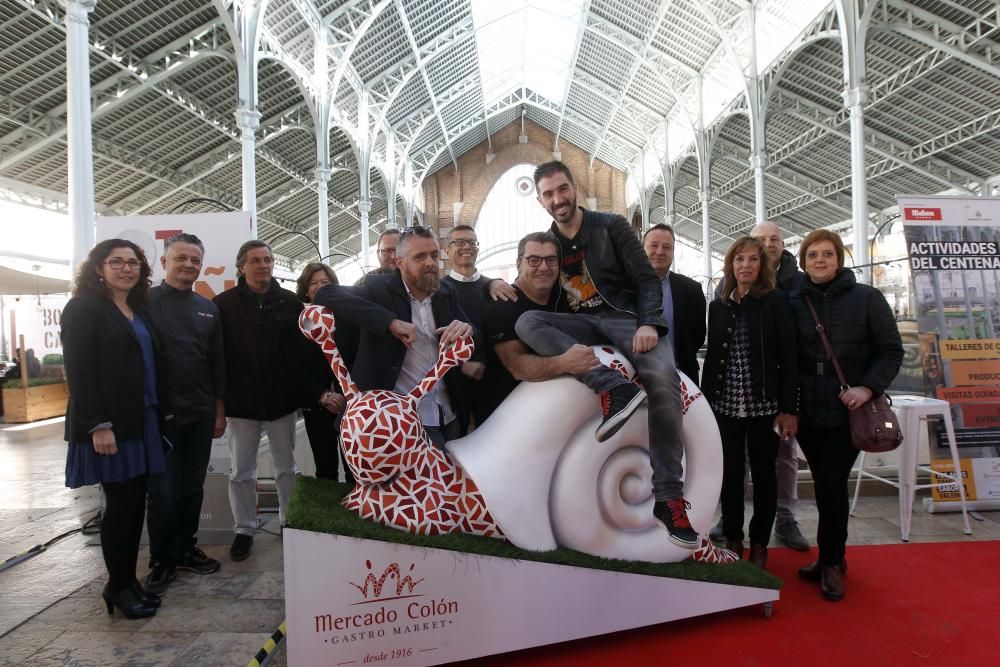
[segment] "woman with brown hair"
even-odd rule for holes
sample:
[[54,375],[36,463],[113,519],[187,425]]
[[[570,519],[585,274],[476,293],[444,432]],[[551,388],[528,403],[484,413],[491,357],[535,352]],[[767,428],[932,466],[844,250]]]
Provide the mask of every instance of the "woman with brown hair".
[[767,267],[767,259],[762,242],[750,236],[735,240],[725,257],[723,291],[709,306],[707,352],[704,365],[701,388],[716,414],[723,446],[722,524],[727,548],[743,556],[744,487],[745,461],[749,457],[754,489],[752,517],[749,525],[750,561],[766,569],[768,545],[777,509],[777,482],[774,468],[780,440],[793,437],[797,429],[797,385],[798,377],[796,332],[788,295],[775,288],[774,272]]
[[[308,380],[309,386],[303,388],[302,409],[307,435],[314,458],[317,478],[337,481],[340,456],[339,436],[340,418],[346,403],[330,366],[320,348],[314,342],[303,339],[305,345],[301,351],[299,362],[303,378]],[[335,272],[328,265],[318,262],[306,264],[297,281],[296,295],[304,304],[310,304],[318,290],[326,284],[339,285]],[[344,465],[346,481],[353,483],[354,479],[349,467]]]
[[[883,393],[899,371],[903,357],[901,338],[892,312],[884,296],[876,288],[857,283],[853,271],[844,268],[844,246],[839,236],[827,230],[816,230],[805,237],[799,251],[800,265],[806,276],[792,302],[800,343],[799,355],[801,420],[798,441],[811,469],[819,518],[818,531],[819,559],[798,571],[803,579],[820,582],[821,594],[830,601],[841,600],[844,595],[843,576],[847,568],[845,553],[849,507],[847,482],[858,453],[852,444],[848,413],[859,408],[870,399]],[[841,387],[832,362],[827,355],[809,304],[815,309],[849,386]]]
[[129,240],[113,239],[98,243],[77,270],[73,295],[62,313],[61,330],[66,375],[70,393],[64,436],[69,443],[66,467],[66,485],[71,488],[100,483],[106,500],[101,527],[101,545],[109,580],[102,593],[109,615],[115,607],[128,618],[142,618],[154,615],[160,598],[145,593],[134,576],[145,510],[147,475],[164,471],[165,463],[161,430],[161,406],[158,389],[158,339],[146,313],[151,270],[141,248]]

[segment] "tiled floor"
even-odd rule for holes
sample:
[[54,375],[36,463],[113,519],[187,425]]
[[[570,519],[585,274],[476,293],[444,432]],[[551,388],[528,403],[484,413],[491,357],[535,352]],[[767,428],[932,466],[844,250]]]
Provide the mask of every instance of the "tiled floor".
[[[228,560],[228,544],[203,545],[205,552],[223,561],[222,571],[206,577],[183,572],[171,586],[160,611],[151,619],[131,621],[106,615],[99,593],[105,578],[99,547],[88,545],[94,538],[77,533],[60,541],[45,552],[0,573],[0,665],[246,665],[284,618],[281,539],[276,535],[261,531],[255,539],[253,555],[239,564]],[[68,490],[63,485],[65,448],[60,422],[22,430],[0,429],[0,559],[6,559],[80,525],[95,512],[100,503],[96,489]],[[863,495],[850,528],[850,544],[896,543],[900,540],[897,496],[884,494],[889,486],[870,487],[877,495]],[[973,536],[963,536],[960,514],[926,514],[918,503],[913,517],[911,542],[1000,540],[1000,512],[984,512],[973,523]],[[804,534],[815,535],[816,505],[803,498],[798,514]],[[267,664],[285,665],[285,651],[282,643]],[[308,448],[300,445],[295,452],[309,471]],[[145,548],[139,562],[145,563]]]

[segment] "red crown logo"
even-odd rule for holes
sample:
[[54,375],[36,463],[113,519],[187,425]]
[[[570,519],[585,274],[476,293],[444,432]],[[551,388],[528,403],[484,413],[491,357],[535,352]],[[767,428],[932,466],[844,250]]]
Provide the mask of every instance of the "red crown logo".
[[[399,563],[390,563],[380,577],[376,578],[372,571],[372,565],[370,560],[366,560],[366,566],[369,571],[361,586],[352,582],[348,582],[361,593],[363,598],[367,600],[370,594],[373,599],[381,598],[384,586],[389,578],[395,578],[395,586],[394,597],[402,597],[405,591],[407,595],[412,594],[414,590],[424,579],[422,578],[415,580],[409,575],[401,576]],[[409,568],[410,572],[414,571],[415,564],[411,564]]]

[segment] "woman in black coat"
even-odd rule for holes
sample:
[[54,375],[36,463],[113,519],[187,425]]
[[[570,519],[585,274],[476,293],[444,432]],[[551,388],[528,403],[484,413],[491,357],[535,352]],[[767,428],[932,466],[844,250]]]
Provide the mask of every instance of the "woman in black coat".
[[[844,268],[844,247],[839,235],[825,230],[816,230],[803,240],[799,253],[800,265],[807,275],[792,303],[799,334],[800,404],[801,417],[798,440],[811,468],[819,517],[818,533],[819,559],[798,571],[803,579],[819,582],[825,599],[840,600],[844,595],[843,575],[847,566],[845,556],[849,506],[847,482],[859,451],[852,446],[848,412],[859,408],[870,399],[883,393],[899,371],[903,357],[901,338],[892,312],[883,294],[872,287],[857,283],[853,272]],[[831,362],[828,358],[807,301],[815,308],[850,387],[842,389]]]
[[160,599],[144,592],[135,577],[137,559],[144,516],[148,474],[164,472],[164,453],[161,439],[157,376],[157,337],[145,313],[151,272],[143,251],[129,240],[113,239],[96,244],[78,270],[73,296],[62,313],[61,330],[66,375],[70,393],[66,419],[66,439],[69,443],[66,470],[66,485],[71,488],[101,483],[106,502],[101,527],[101,545],[109,580],[102,593],[109,615],[116,606],[128,619],[153,616]]
[[[299,346],[298,353],[301,374],[309,386],[303,387],[302,409],[307,435],[314,458],[317,478],[337,481],[340,455],[339,438],[340,417],[346,403],[329,363],[319,346],[303,337],[303,345]],[[296,295],[304,304],[309,304],[320,287],[329,284],[339,285],[335,272],[325,264],[314,262],[306,265],[297,281]],[[354,483],[353,474],[345,462],[344,466],[346,481]],[[340,339],[340,322],[335,338]]]
[[710,305],[708,317],[708,341],[701,386],[716,415],[723,446],[722,522],[727,548],[743,556],[744,487],[745,459],[749,458],[754,488],[752,517],[749,525],[750,561],[766,569],[768,545],[777,509],[777,485],[775,465],[780,439],[793,437],[797,429],[796,393],[798,376],[795,329],[788,295],[775,288],[774,274],[768,267],[763,245],[757,238],[746,237],[736,240],[725,256],[723,291]]

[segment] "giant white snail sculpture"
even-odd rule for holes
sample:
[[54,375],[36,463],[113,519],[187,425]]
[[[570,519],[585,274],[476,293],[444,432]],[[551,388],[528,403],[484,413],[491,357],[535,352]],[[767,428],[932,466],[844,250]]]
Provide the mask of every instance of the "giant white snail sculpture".
[[[544,551],[563,546],[602,557],[670,563],[688,558],[713,562],[734,562],[737,554],[714,547],[705,535],[711,522],[721,486],[722,452],[717,426],[708,402],[687,378],[681,374],[684,407],[685,491],[692,526],[704,536],[694,552],[672,544],[653,520],[647,425],[644,407],[614,437],[599,445],[593,436],[599,415],[593,393],[581,383],[568,377],[538,383],[522,382],[485,423],[467,436],[447,443],[445,452],[432,445],[420,421],[416,404],[449,369],[471,358],[473,343],[469,337],[441,350],[437,364],[408,396],[385,390],[358,391],[334,344],[335,319],[330,310],[310,305],[299,317],[302,332],[321,346],[347,399],[340,433],[345,458],[359,484],[341,503],[366,519],[418,534],[438,534],[458,531],[506,539],[525,550]],[[631,378],[635,375],[626,359],[609,346],[594,349],[601,361]]]

